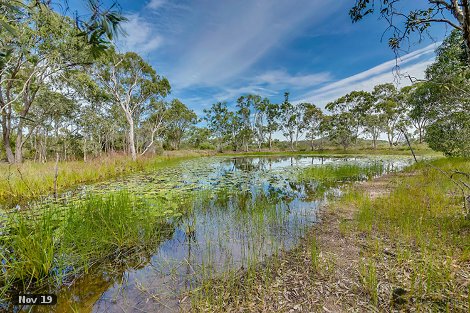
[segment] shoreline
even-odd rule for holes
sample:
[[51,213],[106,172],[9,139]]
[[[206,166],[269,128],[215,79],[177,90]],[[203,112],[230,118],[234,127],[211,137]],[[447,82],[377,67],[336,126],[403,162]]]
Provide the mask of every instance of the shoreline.
[[[407,185],[413,195],[418,182],[426,179],[427,169],[420,166],[397,173],[389,174],[364,182],[354,183],[345,195],[322,208],[319,213],[320,223],[313,225],[307,234],[295,248],[282,254],[255,270],[255,278],[251,277],[251,284],[246,274],[228,282],[222,279],[212,282],[214,291],[193,304],[191,311],[196,312],[333,312],[422,311],[449,310],[453,312],[468,312],[470,303],[470,253],[470,223],[461,216],[452,199],[445,203],[453,206],[448,208],[431,208],[432,214],[437,221],[426,221],[428,229],[418,231],[405,229],[388,211],[394,206],[385,207],[386,203],[401,197],[407,198]],[[439,221],[445,217],[458,221],[441,233],[429,231],[442,228]],[[382,220],[365,207],[380,209],[382,205],[386,218]],[[413,217],[413,206],[403,207]],[[441,190],[446,197],[453,197],[448,190]],[[469,160],[463,160],[460,165],[469,166]],[[408,194],[409,200],[422,201]],[[445,167],[452,161],[442,160]],[[407,234],[393,233],[395,227],[399,233],[411,232]],[[398,212],[404,216],[408,213]],[[399,206],[406,202],[395,204]]]

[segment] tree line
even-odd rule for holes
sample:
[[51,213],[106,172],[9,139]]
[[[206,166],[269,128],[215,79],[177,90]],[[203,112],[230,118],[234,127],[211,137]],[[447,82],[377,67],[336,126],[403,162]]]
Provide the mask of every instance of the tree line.
[[234,110],[229,110],[227,103],[215,103],[206,111],[204,118],[219,150],[229,147],[235,150],[248,150],[251,144],[260,149],[263,145],[272,148],[273,133],[282,134],[292,150],[296,148],[300,139],[307,139],[310,143],[311,149],[322,148],[324,139],[346,149],[353,144],[361,137],[370,139],[373,148],[375,149],[380,138],[385,138],[391,148],[403,141],[405,135],[415,139],[417,143],[427,142],[430,147],[451,156],[470,156],[470,126],[469,85],[470,73],[467,65],[466,49],[459,31],[454,31],[436,51],[436,61],[426,69],[426,79],[420,81],[414,80],[412,85],[397,89],[395,85],[390,83],[376,85],[371,92],[363,91],[353,91],[327,104],[325,113],[313,103],[304,103],[292,104],[289,99],[289,93],[285,93],[283,102],[279,104],[271,103],[269,99],[254,95],[242,96],[238,99]]
[[52,156],[59,155],[63,160],[81,158],[85,160],[118,151],[124,151],[135,159],[140,155],[159,152],[163,149],[179,149],[183,144],[190,148],[225,150],[272,149],[282,135],[291,150],[295,150],[301,141],[307,141],[312,149],[322,149],[325,141],[347,149],[361,138],[370,138],[372,148],[376,148],[379,140],[385,137],[390,148],[402,141],[405,134],[419,142],[427,142],[431,148],[450,155],[469,156],[469,83],[470,75],[466,45],[460,30],[453,31],[437,50],[436,61],[427,68],[425,81],[414,80],[411,86],[398,89],[392,83],[376,85],[371,92],[354,91],[327,104],[325,112],[313,103],[293,103],[286,91],[283,102],[275,103],[258,95],[242,95],[233,106],[223,102],[212,104],[200,118],[180,100],[169,98],[171,90],[170,82],[135,52],[120,53],[113,47],[111,40],[118,30],[119,22],[126,20],[116,12],[92,6],[93,13],[90,21],[80,21],[59,13],[51,8],[47,1],[16,1],[0,3],[0,110],[2,158],[11,163],[20,163],[26,158],[38,161],[46,161]]
[[165,144],[174,149],[178,149],[186,129],[196,121],[196,114],[178,99],[166,100],[171,88],[167,79],[159,74],[139,54],[131,52],[120,53],[115,50],[111,41],[113,36],[118,33],[119,23],[126,20],[116,11],[101,8],[98,1],[89,0],[92,18],[85,21],[58,13],[49,1],[32,1],[14,0],[0,2],[0,99],[1,145],[3,157],[10,163],[21,163],[25,156],[33,160],[46,161],[51,155],[60,154],[62,160],[82,155],[85,160],[89,157],[116,151],[127,151],[135,160],[138,155],[154,150],[156,138],[165,138]]

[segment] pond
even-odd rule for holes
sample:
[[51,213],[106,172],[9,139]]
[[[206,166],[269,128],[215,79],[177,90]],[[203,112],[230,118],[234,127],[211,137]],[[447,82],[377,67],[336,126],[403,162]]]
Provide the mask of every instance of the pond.
[[[104,183],[85,186],[63,195],[61,201],[65,207],[90,194],[103,194],[123,190],[139,197],[169,199],[186,199],[168,209],[186,212],[169,219],[170,229],[152,248],[144,253],[131,254],[112,264],[96,265],[79,278],[61,287],[58,292],[58,304],[52,308],[34,307],[33,312],[68,312],[72,309],[78,312],[176,312],[191,305],[190,290],[196,289],[205,280],[220,277],[225,273],[246,269],[293,247],[302,237],[310,226],[318,221],[317,213],[322,204],[341,193],[342,186],[349,181],[361,180],[402,169],[411,162],[409,158],[383,157],[325,157],[297,156],[293,157],[215,157],[186,160],[174,166],[151,173],[143,173]],[[360,173],[343,174],[335,179],[324,179],[303,174],[306,168],[339,168],[343,166],[361,169]],[[17,311],[30,311],[27,307],[21,308],[16,307]]]

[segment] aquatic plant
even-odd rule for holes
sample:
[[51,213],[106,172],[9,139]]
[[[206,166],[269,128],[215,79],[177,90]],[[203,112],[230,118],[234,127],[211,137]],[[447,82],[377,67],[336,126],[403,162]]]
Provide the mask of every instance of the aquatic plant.
[[327,164],[319,166],[314,166],[304,169],[299,173],[298,177],[300,181],[317,180],[323,183],[329,183],[343,181],[353,181],[372,178],[381,174],[384,172],[384,166],[382,162],[378,161],[362,165],[360,164]]
[[170,234],[173,230],[167,222],[171,218],[180,216],[180,212],[170,209],[167,201],[149,200],[121,191],[102,196],[91,195],[65,209],[52,204],[39,214],[35,211],[11,213],[7,222],[7,232],[1,238],[0,245],[2,253],[2,268],[0,279],[2,283],[13,282],[13,287],[19,291],[33,290],[54,282],[57,286],[87,271],[97,264],[120,259],[131,253],[154,248],[162,238]]

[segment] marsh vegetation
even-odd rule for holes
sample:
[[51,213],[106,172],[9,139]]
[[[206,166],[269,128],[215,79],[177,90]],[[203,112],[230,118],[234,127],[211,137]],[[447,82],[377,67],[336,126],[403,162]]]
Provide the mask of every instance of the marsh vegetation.
[[[237,19],[235,25],[246,25],[242,44],[217,31],[208,35],[216,39],[226,37],[231,41],[214,44],[234,49],[224,55],[245,57],[244,45],[258,54],[238,63],[229,61],[239,68],[231,74],[218,58],[185,58],[195,68],[190,85],[179,82],[174,72],[160,73],[160,68],[174,68],[174,64],[162,64],[155,55],[149,61],[117,40],[128,16],[147,40],[144,48],[170,42],[161,37],[147,38],[151,23],[111,1],[87,0],[88,9],[69,8],[69,0],[0,0],[0,311],[16,312],[182,311],[414,311],[470,312],[470,1],[427,0],[415,8],[394,0],[357,0],[348,13],[354,23],[376,13],[387,23],[388,44],[396,54],[395,64],[420,69],[423,80],[394,70],[394,82],[383,83],[384,69],[391,61],[354,74],[354,68],[326,69],[330,64],[361,64],[366,61],[345,59],[331,62],[348,54],[340,47],[311,75],[305,63],[285,70],[277,63],[264,74],[248,68],[264,64],[257,59],[269,46],[257,48],[261,37],[245,19],[268,22],[272,10],[283,14],[282,23],[269,23],[269,32],[289,35],[289,40],[272,40],[306,48],[288,31],[294,25],[300,31],[309,4],[300,2],[294,15],[272,1],[248,1],[252,10]],[[452,28],[431,49],[430,46],[406,54],[403,62],[398,57],[414,33],[419,33],[419,43],[436,22]],[[17,305],[13,301],[19,293],[57,293],[59,303],[52,307]],[[234,73],[251,73],[253,77],[238,77],[247,86],[205,84],[204,67],[235,76]],[[145,1],[144,9],[159,17],[159,24],[170,20],[164,15],[171,10],[154,11],[170,1]],[[210,50],[205,40],[184,40],[185,47],[178,50]],[[312,52],[283,50],[284,57],[298,58]],[[379,60],[375,50],[350,55]],[[186,99],[170,98],[172,88]],[[197,22],[196,18],[177,17],[179,21]],[[435,48],[435,59],[422,59]],[[284,19],[288,15],[299,19],[293,24]],[[325,12],[334,5],[325,0]],[[234,96],[233,90],[251,90]],[[350,71],[351,77],[334,77]],[[320,36],[301,35],[317,40]],[[263,18],[251,14],[263,12]],[[164,75],[175,77],[172,83]]]
[[146,308],[173,311],[181,307],[187,308],[199,301],[220,301],[210,296],[211,280],[231,278],[234,284],[240,272],[255,273],[259,265],[296,245],[316,219],[319,206],[327,200],[340,194],[346,184],[399,170],[411,161],[405,157],[364,158],[358,157],[286,157],[199,158],[179,161],[173,165],[71,190],[57,199],[51,197],[25,205],[19,211],[14,209],[4,214],[1,247],[4,270],[2,274],[4,305],[8,306],[8,296],[13,291],[41,291],[59,292],[60,303],[56,310],[100,310],[146,304]]

